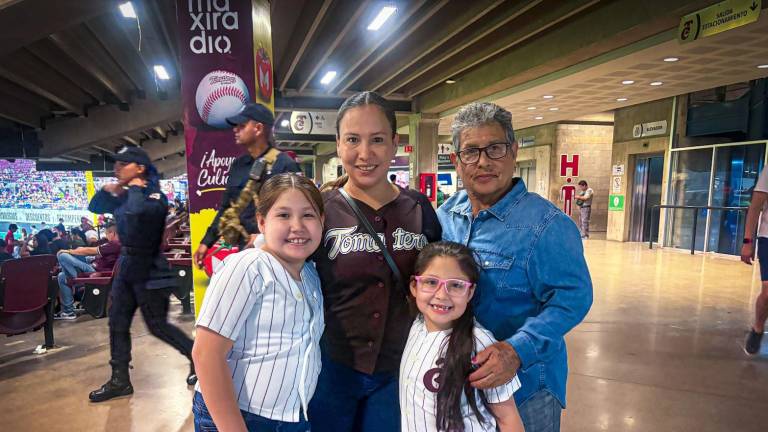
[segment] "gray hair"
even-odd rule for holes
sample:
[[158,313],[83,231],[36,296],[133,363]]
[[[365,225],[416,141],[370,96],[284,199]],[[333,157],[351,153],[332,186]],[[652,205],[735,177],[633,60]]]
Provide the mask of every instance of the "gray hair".
[[503,108],[491,102],[475,102],[464,106],[458,111],[451,125],[452,139],[454,151],[459,151],[460,147],[460,135],[465,129],[477,127],[489,124],[495,122],[499,124],[504,131],[507,141],[511,144],[515,141],[515,137],[512,122],[512,116],[510,112]]

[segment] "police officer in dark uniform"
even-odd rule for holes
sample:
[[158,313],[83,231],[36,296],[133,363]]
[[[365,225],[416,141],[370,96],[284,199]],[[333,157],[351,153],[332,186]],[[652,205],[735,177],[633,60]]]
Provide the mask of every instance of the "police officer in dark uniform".
[[[219,239],[219,221],[222,215],[238,198],[249,179],[249,173],[255,161],[267,157],[270,152],[278,152],[276,157],[266,173],[262,177],[262,182],[277,174],[289,172],[301,172],[297,163],[285,153],[277,151],[272,144],[272,129],[274,122],[274,116],[268,108],[255,102],[250,102],[245,104],[239,113],[225,120],[233,127],[236,144],[243,147],[248,153],[235,159],[230,166],[229,175],[225,191],[218,211],[211,225],[208,229],[194,257],[196,264],[201,267],[206,253]],[[241,225],[252,237],[246,240],[252,241],[258,231],[255,219],[255,205],[251,202],[239,215]]]
[[109,312],[109,323],[112,376],[110,380],[89,395],[91,402],[102,402],[113,398],[132,394],[133,390],[129,377],[129,364],[131,360],[131,346],[130,327],[135,310],[139,308],[150,332],[179,351],[190,360],[190,372],[186,382],[191,385],[196,382],[191,356],[193,340],[179,329],[167,322],[169,298],[174,281],[167,262],[160,251],[167,211],[167,199],[160,189],[158,173],[145,151],[137,147],[125,147],[116,154],[114,172],[119,182],[105,185],[90,201],[89,210],[97,214],[112,213],[117,221],[117,229],[122,245],[118,271],[111,290],[112,301]]

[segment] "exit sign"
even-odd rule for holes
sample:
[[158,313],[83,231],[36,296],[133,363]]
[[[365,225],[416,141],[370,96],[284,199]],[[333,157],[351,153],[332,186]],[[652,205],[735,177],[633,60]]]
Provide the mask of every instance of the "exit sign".
[[404,151],[407,153],[412,153],[413,151],[413,146],[411,145],[405,145],[404,147]]

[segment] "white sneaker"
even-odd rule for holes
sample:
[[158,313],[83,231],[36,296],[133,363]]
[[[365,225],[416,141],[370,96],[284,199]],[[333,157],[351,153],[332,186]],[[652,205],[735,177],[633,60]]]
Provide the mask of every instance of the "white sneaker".
[[63,312],[59,312],[54,315],[54,319],[57,320],[76,320],[77,318],[77,314],[73,312],[69,313]]

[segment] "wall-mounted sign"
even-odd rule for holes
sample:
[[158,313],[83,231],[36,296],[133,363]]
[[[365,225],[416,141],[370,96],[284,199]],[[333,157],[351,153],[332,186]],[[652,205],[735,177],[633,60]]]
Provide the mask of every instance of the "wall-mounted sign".
[[735,28],[757,21],[762,7],[761,0],[726,0],[685,16],[681,20],[678,33],[679,42],[684,43],[710,36]]
[[653,122],[638,124],[634,125],[633,130],[633,137],[638,138],[652,136],[665,135],[667,132],[667,121],[665,120]]
[[[577,154],[570,155],[564,154],[560,154],[560,177],[570,177],[568,176],[579,177],[579,155]],[[571,171],[569,175],[568,173],[569,169]]]
[[608,211],[624,211],[624,195],[618,195],[610,194],[609,197],[609,202]]
[[519,141],[519,146],[522,147],[531,146],[535,144],[535,136],[529,136],[525,137],[521,137]]
[[290,128],[293,134],[334,135],[336,134],[335,122],[336,123],[337,114],[328,112],[305,112],[295,111],[291,113],[290,122]]
[[412,153],[413,151],[413,146],[411,145],[405,145],[404,147],[404,151],[407,153]]
[[616,176],[612,177],[612,185],[611,192],[615,194],[620,193],[621,191],[622,179],[623,178],[619,176]]
[[612,165],[612,175],[617,176],[623,176],[625,171],[624,169],[624,165],[622,164]]
[[453,144],[449,143],[438,143],[438,155],[448,155],[452,153],[453,153]]

